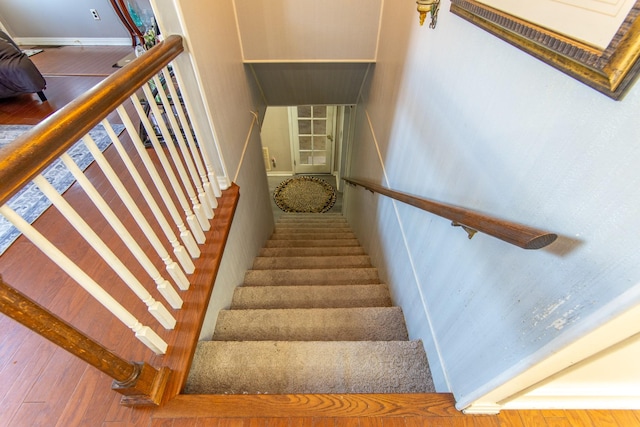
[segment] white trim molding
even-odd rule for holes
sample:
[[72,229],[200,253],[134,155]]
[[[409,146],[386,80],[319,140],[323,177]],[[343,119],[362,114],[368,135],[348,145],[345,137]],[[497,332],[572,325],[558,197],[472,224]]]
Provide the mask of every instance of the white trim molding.
[[589,409],[612,410],[640,410],[640,398],[637,387],[616,387],[613,389],[596,384],[578,387],[562,389],[553,389],[554,395],[548,394],[548,389],[544,393],[533,392],[519,398],[516,401],[503,405],[502,409],[517,409],[522,410],[543,408],[548,409]]
[[19,45],[30,46],[28,45],[41,46],[98,46],[102,45],[107,46],[131,46],[131,38],[71,38],[49,37],[18,37],[13,40]]
[[270,171],[272,172],[267,172],[267,176],[280,177],[291,176],[295,175],[293,171]]
[[503,406],[492,403],[475,403],[462,411],[464,414],[473,415],[497,415]]

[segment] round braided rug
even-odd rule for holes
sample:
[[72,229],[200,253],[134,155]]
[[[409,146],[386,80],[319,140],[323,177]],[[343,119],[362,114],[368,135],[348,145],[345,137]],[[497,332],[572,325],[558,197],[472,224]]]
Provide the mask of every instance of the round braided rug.
[[335,204],[336,196],[334,188],[329,184],[321,179],[309,176],[301,176],[288,179],[280,183],[274,191],[274,200],[277,206],[285,212],[310,213],[320,213],[327,212]]

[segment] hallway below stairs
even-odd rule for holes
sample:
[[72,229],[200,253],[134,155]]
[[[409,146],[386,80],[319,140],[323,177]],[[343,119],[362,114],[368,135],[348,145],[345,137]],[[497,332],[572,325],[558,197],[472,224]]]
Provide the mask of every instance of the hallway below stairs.
[[190,394],[279,394],[312,393],[427,393],[435,391],[422,342],[409,340],[403,314],[399,307],[393,307],[387,286],[381,283],[378,274],[344,218],[338,213],[320,214],[283,214],[277,222],[274,233],[254,261],[252,269],[246,272],[244,283],[235,290],[230,309],[220,311],[212,341],[202,341],[198,345],[184,392]]

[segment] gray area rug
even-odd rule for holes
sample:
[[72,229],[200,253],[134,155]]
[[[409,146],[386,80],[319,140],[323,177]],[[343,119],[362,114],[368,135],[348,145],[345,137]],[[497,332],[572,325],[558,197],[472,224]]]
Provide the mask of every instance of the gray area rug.
[[299,176],[284,181],[278,185],[274,192],[274,199],[277,206],[284,212],[313,213],[321,213],[329,211],[336,201],[336,196],[335,191],[332,186],[322,179],[310,176]]
[[[52,204],[49,200],[38,188],[35,184],[29,183],[8,201],[8,205],[28,222],[32,223]],[[42,174],[57,190],[61,194],[69,188],[75,181],[71,173],[64,165],[61,160],[55,160]],[[0,214],[0,255],[22,234],[8,221]],[[29,125],[0,125],[0,148],[5,147],[22,134],[33,127]],[[68,153],[82,170],[86,169],[93,161],[93,157],[83,143],[79,141],[69,149]],[[101,124],[92,129],[89,134],[103,152],[112,142]],[[117,135],[124,129],[124,125],[112,125]]]

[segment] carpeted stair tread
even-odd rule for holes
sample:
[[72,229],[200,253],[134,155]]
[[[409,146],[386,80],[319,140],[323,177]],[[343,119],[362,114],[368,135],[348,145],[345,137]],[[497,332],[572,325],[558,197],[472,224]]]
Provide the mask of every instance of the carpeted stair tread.
[[283,218],[327,218],[337,217],[338,218],[344,218],[343,214],[336,212],[328,212],[324,213],[284,213],[280,216]]
[[292,232],[282,233],[276,232],[271,235],[271,240],[325,240],[332,239],[336,240],[343,239],[357,239],[354,233],[350,231],[345,231],[343,232],[329,232],[325,233],[309,232]]
[[[279,227],[277,225],[273,233],[278,235],[289,234],[312,234],[316,235],[329,234],[340,234],[347,233],[351,235],[353,234],[350,227],[336,227],[332,226],[328,227],[311,227],[307,228],[289,227]],[[322,238],[319,235],[318,238]]]
[[392,305],[388,288],[384,285],[353,285],[319,286],[240,286],[235,289],[230,309],[265,309],[288,308],[330,308],[353,307],[386,307]]
[[283,256],[277,257],[255,257],[252,269],[256,270],[273,269],[304,269],[327,268],[346,268],[371,267],[370,258],[366,255],[357,255],[353,256],[345,255],[340,256],[334,256],[300,257],[296,256],[288,257]]
[[393,306],[388,287],[380,282],[378,270],[371,266],[370,260],[341,213],[303,214],[288,213],[281,216],[271,237],[254,261],[253,268],[245,273],[244,284],[235,289],[230,309],[219,312],[212,341],[205,341],[198,344],[184,392],[203,394],[405,393],[426,393],[434,391],[424,347],[420,341],[408,341],[407,329],[401,309]]
[[342,247],[308,247],[286,248],[262,248],[257,256],[264,257],[288,257],[292,256],[303,257],[326,256],[331,256],[342,255],[346,256],[357,255],[365,255],[365,252],[363,248],[359,246],[346,246]]
[[351,228],[347,221],[341,220],[324,220],[306,221],[302,221],[290,219],[291,220],[280,220],[275,223],[276,228],[293,228],[297,227],[304,228],[322,228],[326,227],[345,228]]
[[328,341],[324,342],[252,341],[239,342],[225,341],[202,341],[198,345],[184,392],[188,394],[291,394],[314,393],[428,393],[434,390],[423,346],[420,341],[362,341],[352,342]]
[[354,238],[355,239],[321,239],[299,240],[286,239],[278,240],[268,240],[265,244],[264,248],[285,247],[331,247],[360,246],[358,240]]
[[290,229],[329,228],[334,228],[341,229],[350,228],[350,225],[345,221],[334,221],[298,222],[276,222],[276,229],[283,229],[281,230]]
[[341,215],[327,215],[311,216],[307,217],[298,215],[290,215],[282,214],[278,220],[278,222],[290,221],[311,222],[320,222],[324,221],[331,222],[331,221],[338,222],[347,222],[347,219]]
[[212,340],[225,341],[398,341],[409,340],[402,311],[399,307],[368,307],[364,308],[331,308],[220,310]]
[[245,273],[244,286],[258,286],[265,285],[269,286],[288,285],[322,285],[326,286],[331,285],[368,284],[380,284],[377,268],[343,268],[339,269],[293,269],[271,270],[250,270]]

